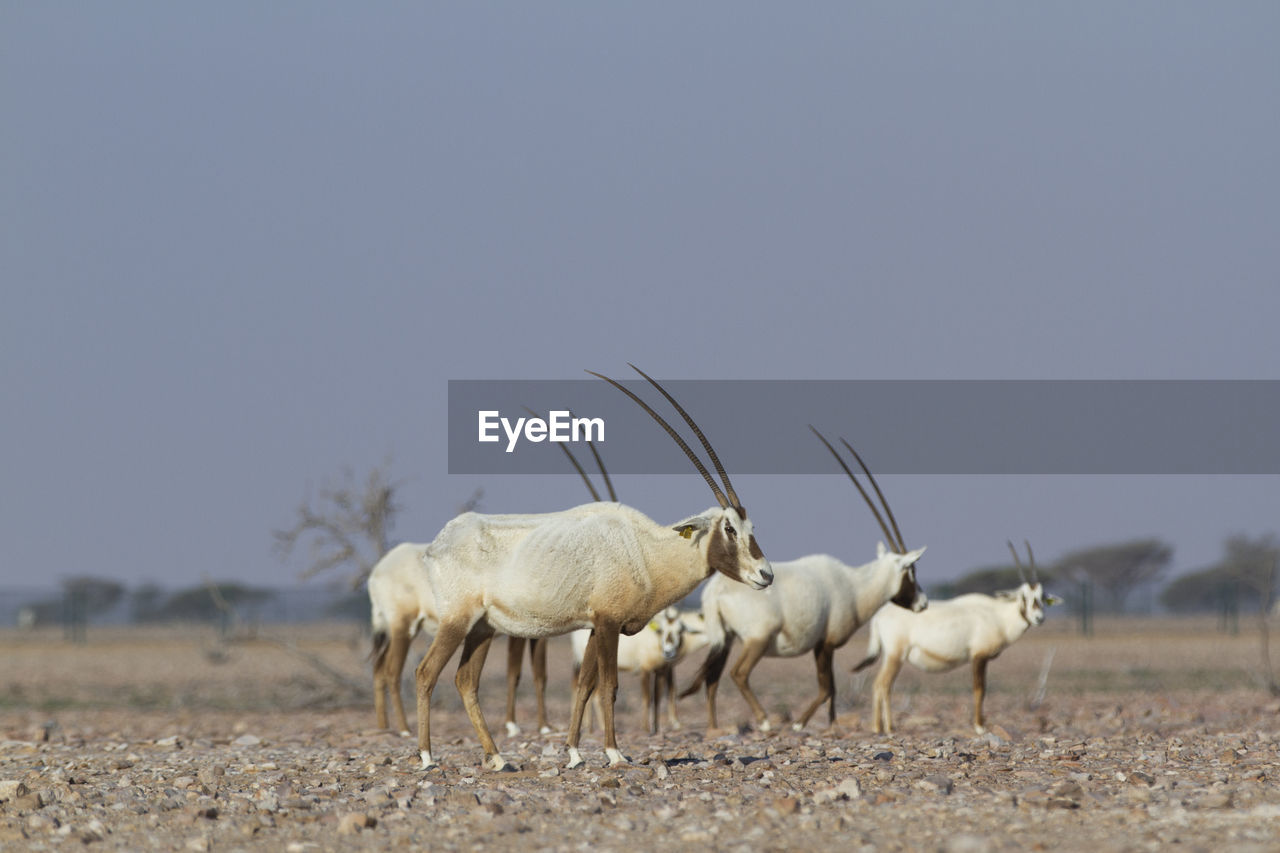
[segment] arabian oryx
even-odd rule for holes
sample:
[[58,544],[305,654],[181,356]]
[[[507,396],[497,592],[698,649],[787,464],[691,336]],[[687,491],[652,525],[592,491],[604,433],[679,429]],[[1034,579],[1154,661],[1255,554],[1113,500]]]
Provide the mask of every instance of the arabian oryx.
[[851,469],[831,444],[813,426],[809,427],[835,457],[859,491],[893,548],[889,550],[880,542],[874,561],[854,568],[829,555],[813,555],[774,564],[775,582],[766,592],[756,592],[712,578],[702,595],[702,608],[709,651],[702,669],[681,695],[689,695],[705,682],[709,728],[717,728],[716,692],[735,637],[742,637],[744,650],[730,673],[763,731],[771,728],[766,712],[749,685],[749,676],[762,657],[793,657],[812,651],[815,659],[819,692],[793,726],[799,731],[822,704],[828,703],[829,724],[835,723],[834,653],[887,602],[915,611],[924,610],[928,600],[916,582],[915,566],[925,549],[908,550],[890,508],[872,474],[849,442],[840,439],[867,476],[892,524],[892,532]]
[[[388,728],[386,695],[390,694],[400,733],[406,736],[410,734],[400,691],[402,673],[411,643],[420,631],[435,635],[438,624],[433,593],[430,588],[422,556],[428,546],[424,544],[402,543],[389,550],[372,569],[367,582],[370,597],[376,722],[380,728]],[[515,721],[515,698],[520,678],[526,638],[508,637],[506,728],[508,736],[518,735],[520,730]],[[543,734],[550,731],[546,715],[545,690],[547,680],[546,643],[544,639],[528,640],[535,687],[538,727]],[[602,499],[584,469],[565,444],[558,444],[581,476],[594,501]],[[588,440],[588,445],[596,461],[612,500],[617,500],[614,488],[593,441]]]
[[1027,629],[1043,623],[1045,606],[1058,603],[1057,596],[1046,596],[1039,581],[1030,544],[1026,543],[1032,579],[1027,579],[1017,553],[1010,541],[1009,545],[1022,583],[1017,589],[992,595],[974,593],[947,600],[934,600],[924,613],[911,613],[887,607],[872,618],[867,656],[853,668],[858,672],[878,660],[883,660],[873,688],[873,726],[877,733],[892,732],[890,696],[894,681],[905,660],[925,672],[944,672],[971,661],[973,674],[974,726],[979,735],[985,731],[983,711],[987,664],[1021,636]]
[[615,380],[593,373],[621,390],[658,421],[692,461],[711,488],[720,506],[670,525],[658,524],[637,510],[612,502],[597,502],[558,512],[528,515],[463,514],[448,522],[422,556],[436,601],[439,629],[417,671],[419,749],[424,768],[437,766],[430,749],[430,702],[439,674],[461,644],[462,652],[455,682],[491,768],[499,770],[510,767],[493,742],[477,700],[477,686],[486,653],[495,631],[528,638],[550,637],[583,627],[592,629],[575,698],[568,739],[569,768],[583,763],[578,747],[584,706],[597,685],[602,694],[606,753],[611,765],[627,761],[617,747],[613,711],[617,685],[617,644],[619,634],[640,632],[655,614],[686,595],[714,571],[761,590],[771,583],[774,575],[753,534],[753,528],[711,446],[683,408],[658,383],[637,369],[673,406],[700,439],[723,484],[723,491],[677,432],[636,395]]

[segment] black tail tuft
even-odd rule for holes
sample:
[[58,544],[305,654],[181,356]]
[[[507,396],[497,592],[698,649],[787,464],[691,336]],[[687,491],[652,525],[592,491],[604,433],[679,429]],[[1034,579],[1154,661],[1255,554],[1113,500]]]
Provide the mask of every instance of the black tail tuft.
[[389,636],[387,631],[383,630],[378,630],[373,633],[372,638],[372,648],[369,657],[372,661],[375,670],[380,669],[389,647]]
[[689,696],[696,692],[705,684],[718,682],[728,658],[730,649],[728,643],[717,647],[713,647],[709,649],[706,657],[694,676],[693,680],[679,693],[680,699]]
[[876,654],[869,655],[853,667],[851,671],[854,672],[858,672],[875,663],[879,659],[880,655]]

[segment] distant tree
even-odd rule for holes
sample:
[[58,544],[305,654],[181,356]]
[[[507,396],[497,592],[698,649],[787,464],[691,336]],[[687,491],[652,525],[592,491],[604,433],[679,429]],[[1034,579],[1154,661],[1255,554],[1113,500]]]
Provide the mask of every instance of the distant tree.
[[322,487],[315,499],[307,497],[298,508],[296,521],[291,528],[273,531],[277,551],[282,559],[288,558],[303,540],[310,542],[309,566],[301,573],[304,579],[344,566],[349,573],[352,588],[358,588],[381,557],[391,546],[389,535],[400,508],[395,499],[399,485],[390,481],[384,467],[374,467],[360,483],[350,469],[344,469],[340,485]]
[[130,594],[129,601],[130,620],[136,623],[144,623],[156,621],[159,613],[164,603],[165,593],[162,587],[152,582],[147,582],[135,588]]
[[1215,566],[1182,575],[1171,581],[1160,593],[1159,600],[1162,606],[1171,611],[1179,613],[1213,612],[1220,606],[1223,591],[1235,585],[1234,579],[1226,575],[1219,566]]
[[55,624],[70,619],[83,623],[111,609],[124,596],[125,586],[117,581],[89,576],[74,576],[61,581],[62,595],[57,598],[41,600],[29,606],[31,625]]
[[155,613],[155,621],[204,621],[211,622],[223,620],[227,605],[234,606],[260,603],[275,597],[275,592],[269,589],[249,586],[233,582],[205,584],[180,590],[171,595]]
[[1172,557],[1172,547],[1157,539],[1146,539],[1111,545],[1097,546],[1069,553],[1056,563],[1055,577],[1090,582],[1107,593],[1113,610],[1123,611],[1126,600],[1132,591],[1141,585],[1156,580],[1165,572]]

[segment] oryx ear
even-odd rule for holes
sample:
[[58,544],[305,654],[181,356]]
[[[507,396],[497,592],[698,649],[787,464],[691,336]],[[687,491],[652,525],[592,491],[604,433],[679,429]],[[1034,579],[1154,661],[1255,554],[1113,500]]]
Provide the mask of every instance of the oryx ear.
[[884,557],[886,555],[887,551],[886,547],[883,541],[877,541],[876,551],[876,555],[877,559]]
[[906,566],[917,562],[926,550],[927,546],[923,546],[920,548],[909,552],[903,556],[903,562]]
[[1050,594],[1046,594],[1044,600],[1046,606],[1061,604],[1065,601],[1062,598],[1056,595]]
[[703,516],[696,516],[685,520],[673,526],[673,530],[685,539],[691,539],[697,534],[706,531],[710,525],[710,520]]

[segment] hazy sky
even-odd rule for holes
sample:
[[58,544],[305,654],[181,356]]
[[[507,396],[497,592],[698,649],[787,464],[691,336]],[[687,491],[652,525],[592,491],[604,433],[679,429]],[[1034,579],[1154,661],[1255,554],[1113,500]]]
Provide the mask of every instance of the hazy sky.
[[[202,576],[288,584],[302,566],[272,556],[270,530],[287,525],[307,486],[390,459],[404,486],[397,538],[427,541],[479,484],[489,511],[549,511],[585,498],[575,478],[448,476],[444,423],[449,378],[580,378],[584,367],[622,375],[629,360],[662,378],[1280,378],[1280,56],[1278,3],[642,3],[338,4],[308,3],[5,3],[0,9],[0,396],[0,586],[50,582],[75,573],[189,584]],[[1174,543],[1177,572],[1215,560],[1224,535],[1280,530],[1277,477],[908,477],[883,480],[910,544],[930,546],[919,570],[924,583],[1005,558],[1004,539],[1030,538],[1044,561],[1077,546],[1153,534]],[[771,559],[827,550],[855,563],[871,558],[878,530],[843,478],[771,476],[735,479]],[[622,497],[658,519],[674,521],[713,503],[699,478],[620,477]],[[903,419],[947,418],[947,411],[903,410]]]

